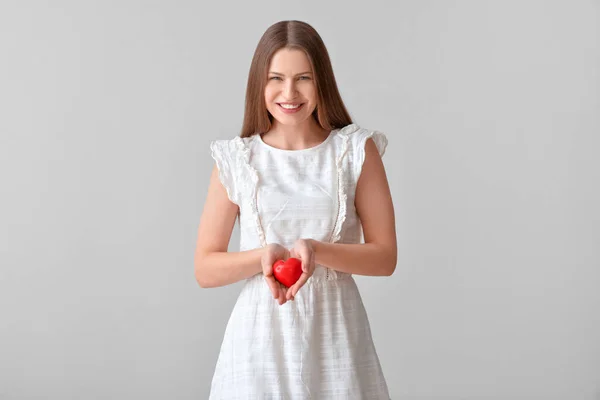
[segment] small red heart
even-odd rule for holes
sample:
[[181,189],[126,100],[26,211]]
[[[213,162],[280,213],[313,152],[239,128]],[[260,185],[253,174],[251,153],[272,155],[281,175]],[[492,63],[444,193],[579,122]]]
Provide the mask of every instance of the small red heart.
[[280,282],[285,286],[289,288],[299,279],[302,274],[302,264],[300,259],[294,258],[290,258],[285,261],[281,260],[276,261],[273,265],[273,274],[276,280]]

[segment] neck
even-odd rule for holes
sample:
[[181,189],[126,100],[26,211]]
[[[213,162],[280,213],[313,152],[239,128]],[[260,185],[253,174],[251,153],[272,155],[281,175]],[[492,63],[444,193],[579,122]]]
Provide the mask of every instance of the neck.
[[316,146],[322,142],[327,138],[329,131],[320,127],[316,121],[312,118],[308,118],[300,124],[296,125],[285,125],[280,123],[274,119],[271,129],[262,135],[263,141],[272,146],[288,150],[300,150]]

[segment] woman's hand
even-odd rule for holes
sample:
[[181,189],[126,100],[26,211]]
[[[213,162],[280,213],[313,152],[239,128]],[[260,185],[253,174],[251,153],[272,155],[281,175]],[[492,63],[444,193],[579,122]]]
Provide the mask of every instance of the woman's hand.
[[276,261],[281,259],[286,260],[291,257],[288,249],[276,243],[272,243],[267,245],[264,250],[263,255],[261,259],[261,263],[264,277],[273,295],[274,299],[278,299],[279,305],[283,305],[289,298],[286,297],[286,292],[287,288],[275,279],[273,275],[273,265]]
[[302,260],[302,274],[297,282],[289,288],[285,294],[286,300],[293,300],[298,291],[314,273],[315,267],[315,260],[314,249],[310,240],[311,239],[300,239],[295,242],[294,247],[290,252],[290,256]]

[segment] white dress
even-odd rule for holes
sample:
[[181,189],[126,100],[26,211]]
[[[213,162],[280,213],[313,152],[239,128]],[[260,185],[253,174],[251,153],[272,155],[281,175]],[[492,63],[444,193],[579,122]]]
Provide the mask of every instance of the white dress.
[[[317,264],[314,274],[299,291],[294,300],[280,306],[272,295],[261,273],[245,281],[226,327],[211,386],[210,399],[244,400],[259,399],[342,399],[389,400],[388,389],[372,339],[369,322],[355,281],[351,274],[338,272]],[[386,136],[380,132],[367,130],[352,124],[331,132],[325,141],[315,147],[302,150],[283,150],[268,146],[258,134],[247,138],[236,137],[229,140],[216,140],[211,143],[211,153],[219,169],[219,176],[231,200],[239,205],[240,251],[257,248],[270,243],[278,243],[290,249],[298,238],[311,238],[319,241],[345,243],[361,243],[363,238],[361,225],[354,204],[355,187],[364,161],[366,140],[372,137],[382,157],[387,145]]]

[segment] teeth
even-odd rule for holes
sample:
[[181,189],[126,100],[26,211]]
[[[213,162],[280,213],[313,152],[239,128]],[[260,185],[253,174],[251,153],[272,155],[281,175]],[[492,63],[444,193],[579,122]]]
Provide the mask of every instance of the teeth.
[[290,109],[294,109],[299,107],[300,105],[301,104],[293,105],[280,104],[283,108]]

